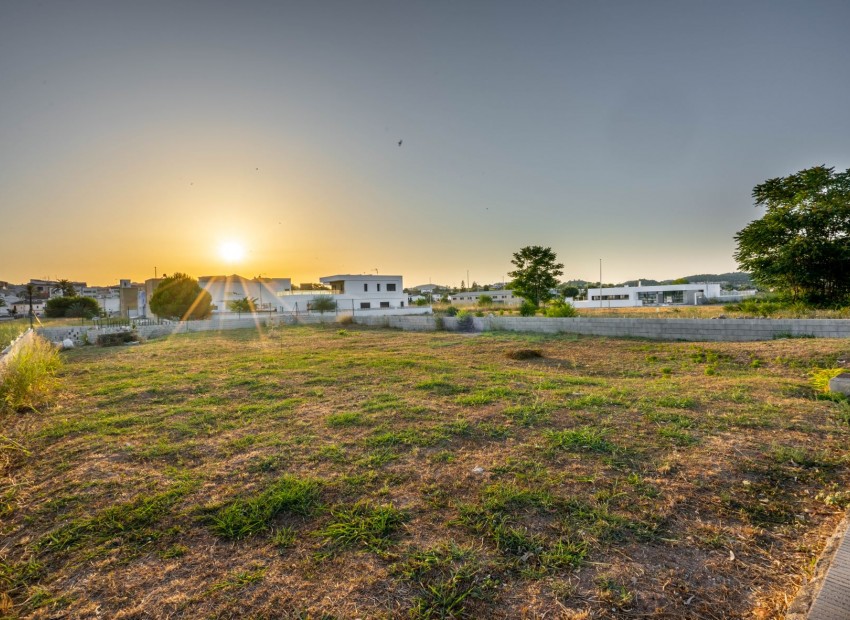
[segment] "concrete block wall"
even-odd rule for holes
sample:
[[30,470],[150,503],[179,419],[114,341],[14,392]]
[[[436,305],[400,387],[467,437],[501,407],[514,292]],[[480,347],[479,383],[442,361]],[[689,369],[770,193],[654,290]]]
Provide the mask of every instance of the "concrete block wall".
[[[748,341],[769,340],[784,336],[806,336],[826,338],[850,338],[850,320],[836,319],[702,319],[568,318],[486,316],[473,318],[473,324],[476,331],[493,331],[497,330],[554,334],[565,333],[613,337],[634,337],[662,340],[711,341]],[[437,329],[434,317],[390,317],[391,321],[387,326],[416,331],[429,331]],[[452,331],[457,330],[457,318],[446,317],[442,320],[444,329]],[[382,326],[386,324],[357,317],[354,322],[365,325]]]
[[[748,341],[769,340],[784,336],[832,338],[850,338],[850,320],[838,319],[700,319],[566,318],[488,316],[473,318],[474,331],[508,331],[555,334],[566,333],[612,337],[633,337],[662,340],[707,341]],[[136,327],[136,332],[144,339],[162,337],[177,333],[248,328],[273,325],[336,323],[338,318],[333,312],[324,314],[279,315],[271,317],[197,321]],[[355,315],[352,320],[359,325],[425,332],[437,330],[440,319],[430,315],[399,316],[395,315]],[[98,334],[120,331],[121,328],[98,329],[80,326],[41,328],[37,331],[48,340],[57,341],[69,338],[79,345],[88,340],[94,344]],[[445,316],[441,321],[443,330],[457,331],[457,318]]]

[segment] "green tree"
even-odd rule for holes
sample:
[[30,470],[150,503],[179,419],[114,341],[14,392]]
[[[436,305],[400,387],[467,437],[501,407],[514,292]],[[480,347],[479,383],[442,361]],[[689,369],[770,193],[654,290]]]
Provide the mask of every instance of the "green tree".
[[489,295],[481,295],[478,300],[478,305],[481,306],[489,306],[493,304],[493,297]]
[[528,246],[513,254],[512,262],[517,268],[508,274],[514,279],[511,284],[514,294],[524,298],[538,307],[541,303],[549,300],[552,296],[551,290],[558,285],[557,276],[562,275],[563,264],[556,262],[557,256],[551,249],[540,246]]
[[309,303],[308,308],[312,311],[319,311],[322,315],[326,312],[335,311],[337,308],[337,302],[331,297],[327,295],[321,295],[313,298]]
[[256,308],[257,299],[253,298],[243,297],[245,298],[228,301],[227,306],[229,311],[238,313],[241,318],[241,313],[247,313],[254,312]]
[[90,297],[68,296],[54,297],[46,301],[44,309],[45,311],[45,316],[52,318],[71,317],[78,317],[91,318],[100,314],[100,307],[98,303],[95,299]]
[[57,292],[60,292],[63,297],[76,297],[78,294],[73,284],[70,280],[65,279],[61,279],[57,281],[55,287],[52,289]]
[[690,283],[688,279],[686,278],[679,278],[672,281],[671,284],[678,285],[683,285],[688,284]]
[[561,294],[565,297],[576,298],[580,295],[580,291],[578,287],[571,285],[566,284],[562,284],[559,288]]
[[208,292],[201,289],[198,281],[183,273],[177,273],[163,279],[156,288],[151,298],[150,305],[152,312],[158,316],[172,319],[183,320],[201,319],[208,318],[211,313],[211,298]]
[[755,205],[767,209],[763,217],[752,222],[736,234],[737,250],[734,256],[743,270],[750,271],[756,283],[812,303],[826,305],[845,302],[850,294],[850,170],[837,174],[832,167],[816,166],[785,177],[770,179],[752,189]]

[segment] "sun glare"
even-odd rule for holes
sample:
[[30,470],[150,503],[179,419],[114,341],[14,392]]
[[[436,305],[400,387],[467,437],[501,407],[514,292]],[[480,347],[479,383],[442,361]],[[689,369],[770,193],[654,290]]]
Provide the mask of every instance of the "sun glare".
[[223,242],[219,247],[219,255],[226,261],[232,263],[241,261],[245,255],[245,250],[241,243],[234,241]]

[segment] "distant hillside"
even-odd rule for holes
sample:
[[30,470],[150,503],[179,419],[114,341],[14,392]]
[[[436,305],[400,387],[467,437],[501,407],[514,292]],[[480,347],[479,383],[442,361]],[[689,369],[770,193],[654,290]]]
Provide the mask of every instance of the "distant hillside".
[[[700,274],[684,276],[689,282],[715,282],[726,283],[738,286],[753,286],[752,280],[750,274],[745,272],[730,272],[721,274]],[[662,283],[669,283],[673,280],[667,280]]]

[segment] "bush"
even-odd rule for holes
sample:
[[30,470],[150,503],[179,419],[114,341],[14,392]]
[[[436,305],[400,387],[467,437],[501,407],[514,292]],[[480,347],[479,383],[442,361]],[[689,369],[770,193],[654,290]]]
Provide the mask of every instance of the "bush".
[[554,302],[547,307],[545,313],[547,317],[558,318],[570,318],[578,316],[578,313],[574,307],[570,304],[565,302]]
[[488,295],[481,295],[478,300],[478,305],[481,306],[487,306],[492,305],[493,301],[492,297]]
[[519,312],[521,316],[526,317],[530,317],[535,315],[537,311],[537,307],[532,301],[524,300],[519,308]]
[[314,312],[319,312],[323,314],[326,312],[332,312],[337,310],[337,304],[336,300],[329,296],[325,295],[321,295],[313,298],[308,304],[308,310]]
[[100,307],[95,299],[90,297],[55,297],[48,300],[45,305],[45,315],[50,318],[73,317],[78,317],[91,318],[100,314]]
[[457,315],[459,311],[456,307],[449,305],[445,310],[446,315],[451,317]]
[[47,399],[55,384],[55,376],[61,364],[59,353],[51,343],[40,337],[36,336],[16,353],[0,371],[0,409],[16,411],[29,409],[34,410]]
[[457,313],[457,324],[458,330],[466,332],[473,331],[474,327],[473,321],[473,317],[472,313],[467,310],[463,310]]
[[130,342],[138,341],[138,336],[136,332],[132,331],[122,331],[117,333],[105,334],[99,334],[96,339],[96,344],[99,346],[116,346]]

